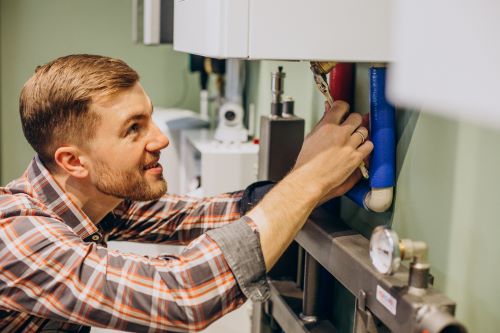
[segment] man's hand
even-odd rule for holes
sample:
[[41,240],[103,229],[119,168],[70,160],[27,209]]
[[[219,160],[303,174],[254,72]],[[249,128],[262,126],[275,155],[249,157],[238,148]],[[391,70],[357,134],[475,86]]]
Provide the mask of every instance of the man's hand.
[[[318,182],[318,191],[321,187],[325,193],[320,202],[324,202],[334,197],[343,195],[359,181],[361,175],[357,167],[369,154],[373,148],[373,144],[369,141],[362,142],[362,137],[368,138],[368,130],[366,129],[367,119],[363,119],[359,114],[354,113],[348,115],[349,107],[347,103],[338,100],[330,110],[328,103],[325,104],[325,112],[322,118],[306,138],[293,170],[298,169],[309,164],[311,169],[311,182]],[[359,131],[363,136],[354,133]]]
[[[268,193],[257,206],[247,214],[257,224],[260,234],[260,239],[267,270],[271,269],[306,221],[312,210],[320,203],[328,199],[342,194],[351,188],[359,178],[357,168],[373,149],[372,143],[368,141],[362,142],[368,135],[366,128],[362,126],[362,117],[358,114],[351,114],[344,120],[349,110],[347,103],[335,102],[332,109],[327,108],[323,117],[314,129],[306,138],[296,163],[291,172]],[[356,133],[360,131],[363,136]]]

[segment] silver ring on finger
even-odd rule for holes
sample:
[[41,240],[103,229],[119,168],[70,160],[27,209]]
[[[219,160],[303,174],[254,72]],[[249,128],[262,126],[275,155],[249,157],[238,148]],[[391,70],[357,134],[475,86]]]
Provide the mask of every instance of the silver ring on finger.
[[353,133],[353,135],[356,134],[360,136],[361,138],[361,144],[363,144],[366,140],[367,138],[364,133],[362,133],[359,129],[357,130]]

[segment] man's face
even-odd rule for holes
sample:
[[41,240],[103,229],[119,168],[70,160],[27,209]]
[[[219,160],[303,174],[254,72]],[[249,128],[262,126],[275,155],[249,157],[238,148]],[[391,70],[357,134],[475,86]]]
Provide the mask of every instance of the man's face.
[[162,174],[163,169],[159,163],[160,150],[166,147],[169,142],[167,138],[152,121],[151,115],[153,110],[151,102],[140,84],[136,83],[132,88],[107,98],[98,100],[91,105],[92,111],[97,113],[101,119],[97,127],[95,136],[89,143],[90,176],[92,184],[102,193],[123,199],[127,198],[139,201],[144,201],[156,199],[166,193],[167,185]]

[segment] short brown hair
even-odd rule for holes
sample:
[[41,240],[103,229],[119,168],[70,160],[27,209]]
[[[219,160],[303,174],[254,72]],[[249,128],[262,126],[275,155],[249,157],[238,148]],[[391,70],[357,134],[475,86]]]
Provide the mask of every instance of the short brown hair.
[[139,79],[139,75],[122,60],[97,55],[80,54],[65,56],[54,60],[42,66],[37,67],[32,77],[25,83],[20,96],[20,113],[23,131],[27,140],[40,157],[43,162],[50,165],[54,162],[54,154],[58,147],[67,143],[82,144],[93,138],[99,119],[97,114],[89,110],[91,102],[97,98],[109,96],[132,87]]

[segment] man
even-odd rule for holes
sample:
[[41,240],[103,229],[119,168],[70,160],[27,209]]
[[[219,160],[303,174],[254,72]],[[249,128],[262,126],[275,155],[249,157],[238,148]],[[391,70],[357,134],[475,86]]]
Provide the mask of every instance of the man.
[[[21,90],[20,111],[24,134],[37,154],[22,177],[0,189],[0,332],[87,332],[90,325],[139,332],[197,331],[236,308],[246,300],[263,301],[269,295],[265,273],[272,267],[300,229],[315,206],[350,189],[360,177],[355,168],[373,150],[358,114],[347,115],[348,105],[336,102],[332,110],[327,109],[323,118],[305,141],[294,169],[255,206],[257,185],[244,191],[202,199],[196,199],[165,194],[167,187],[159,160],[160,151],[168,145],[168,140],[152,122],[152,104],[142,87],[136,72],[120,60],[92,55],[72,55],[57,59],[39,68]],[[178,256],[166,255],[153,258],[106,250],[106,240],[129,240],[146,242],[187,244],[185,250]]]

